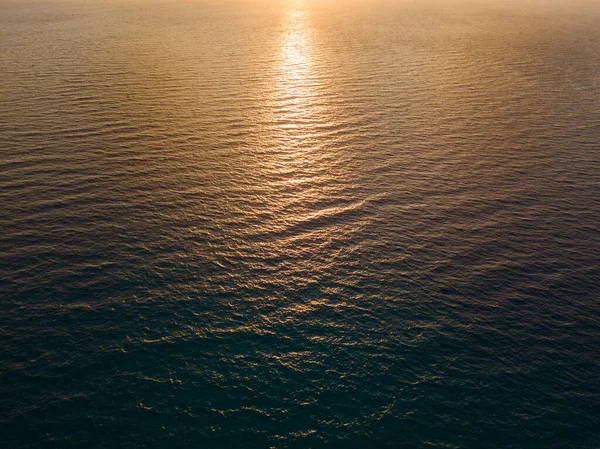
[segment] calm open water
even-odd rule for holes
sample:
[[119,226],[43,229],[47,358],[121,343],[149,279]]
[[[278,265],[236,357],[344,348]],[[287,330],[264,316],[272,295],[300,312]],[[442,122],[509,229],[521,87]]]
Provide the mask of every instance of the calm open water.
[[600,448],[600,6],[597,1],[374,0],[368,1],[53,1],[3,0],[0,8],[0,446],[4,448]]

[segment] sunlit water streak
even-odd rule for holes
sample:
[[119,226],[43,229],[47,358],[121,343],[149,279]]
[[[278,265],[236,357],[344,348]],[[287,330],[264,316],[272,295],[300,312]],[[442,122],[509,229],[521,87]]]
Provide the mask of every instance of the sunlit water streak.
[[275,2],[7,2],[0,4],[0,319],[0,441],[3,447],[369,447],[598,448],[599,436],[600,150],[600,13],[595,2],[387,1],[330,1],[290,0]]

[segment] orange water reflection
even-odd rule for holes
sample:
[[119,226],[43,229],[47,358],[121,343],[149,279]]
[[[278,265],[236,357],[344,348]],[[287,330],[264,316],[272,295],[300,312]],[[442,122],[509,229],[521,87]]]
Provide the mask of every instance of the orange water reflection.
[[273,97],[274,103],[274,122],[276,126],[276,133],[283,141],[284,146],[288,149],[299,149],[310,133],[310,130],[318,120],[316,116],[317,110],[316,101],[319,77],[314,58],[314,49],[315,43],[308,10],[300,3],[294,3],[286,10],[281,38],[280,52],[275,73]]

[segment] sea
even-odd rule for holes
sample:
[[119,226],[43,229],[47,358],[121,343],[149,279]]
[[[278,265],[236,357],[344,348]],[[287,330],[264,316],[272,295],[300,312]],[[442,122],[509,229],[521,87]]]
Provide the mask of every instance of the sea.
[[0,444],[1,448],[398,449],[600,449],[600,2],[590,0],[0,0]]

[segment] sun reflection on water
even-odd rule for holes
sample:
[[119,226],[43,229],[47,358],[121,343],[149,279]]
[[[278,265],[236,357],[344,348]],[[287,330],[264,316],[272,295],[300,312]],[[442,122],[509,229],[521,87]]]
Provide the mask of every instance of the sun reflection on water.
[[[268,143],[268,157],[260,163],[267,173],[269,197],[274,219],[267,225],[285,234],[290,229],[304,229],[300,236],[290,236],[290,241],[284,240],[285,245],[290,244],[289,254],[296,254],[298,244],[305,239],[319,238],[327,240],[332,238],[326,229],[311,229],[311,224],[324,218],[316,206],[325,204],[336,197],[339,184],[339,156],[330,150],[324,128],[330,125],[335,113],[328,101],[332,94],[328,80],[332,76],[326,69],[318,36],[313,23],[312,10],[300,1],[287,6],[283,20],[273,68],[272,88],[270,92],[268,133],[262,141]],[[325,215],[333,211],[329,208]]]
[[293,9],[287,12],[286,21],[286,30],[282,42],[282,63],[281,70],[286,74],[288,79],[293,80],[303,80],[310,72],[311,66],[310,51],[311,41],[310,30],[307,23],[307,13],[305,10]]
[[314,113],[317,82],[318,77],[315,72],[313,56],[314,41],[307,10],[297,3],[286,11],[284,30],[281,39],[281,52],[276,73],[275,87],[274,92],[276,120],[279,130],[296,130],[295,134],[285,133],[286,140],[290,143],[302,141],[302,133],[315,124]]

